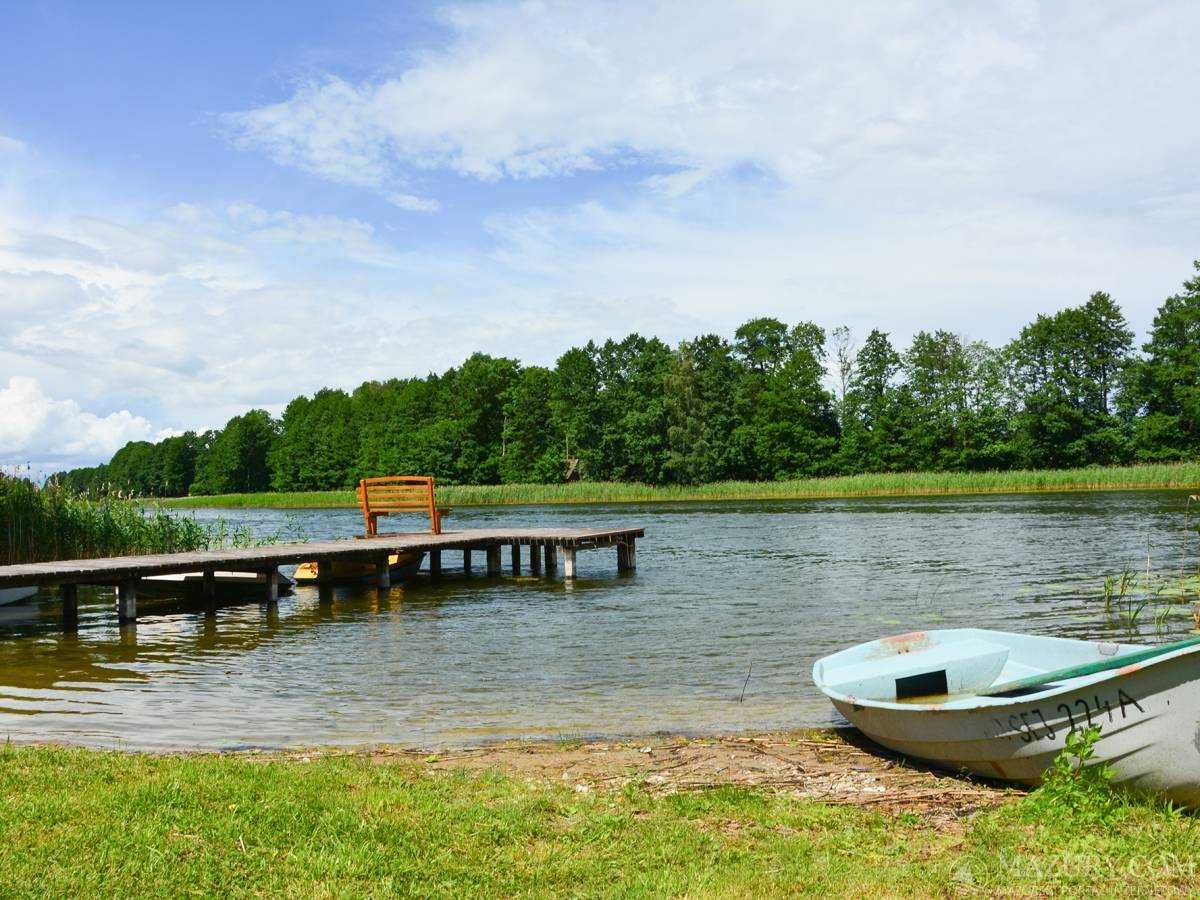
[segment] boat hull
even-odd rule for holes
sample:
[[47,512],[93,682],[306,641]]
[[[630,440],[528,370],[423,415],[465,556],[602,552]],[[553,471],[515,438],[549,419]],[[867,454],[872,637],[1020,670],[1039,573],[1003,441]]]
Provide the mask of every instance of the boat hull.
[[1182,805],[1200,808],[1200,654],[1187,652],[1115,671],[1098,680],[970,709],[946,709],[934,704],[915,704],[910,708],[863,704],[831,697],[837,710],[862,732],[886,748],[951,771],[966,771],[990,778],[1036,785],[1064,746],[1068,734],[1095,725],[1101,728],[1093,760],[1113,766],[1114,782],[1128,788],[1159,793]]
[[18,587],[14,588],[6,588],[0,589],[0,606],[19,603],[32,597],[37,593],[37,587]]
[[[332,574],[331,580],[335,583],[356,583],[374,579],[377,575],[376,563],[351,560],[331,560]],[[389,578],[394,582],[404,581],[416,574],[424,557],[424,552],[393,554],[389,557]],[[293,575],[296,583],[304,585],[317,583],[317,563],[307,562],[299,565]]]

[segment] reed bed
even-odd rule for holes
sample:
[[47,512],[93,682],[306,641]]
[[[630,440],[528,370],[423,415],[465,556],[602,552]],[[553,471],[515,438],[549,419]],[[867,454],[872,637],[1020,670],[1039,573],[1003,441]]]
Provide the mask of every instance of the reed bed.
[[171,515],[159,507],[144,509],[142,504],[130,498],[117,495],[86,497],[76,496],[52,482],[42,487],[22,478],[0,474],[0,565],[138,554],[174,552],[208,548],[216,533],[188,516]]
[[[576,482],[565,484],[447,485],[438,487],[439,500],[449,505],[466,506],[552,504],[735,501],[891,496],[922,496],[1107,490],[1192,489],[1200,486],[1200,462],[1175,463],[1077,469],[976,472],[933,472],[887,473],[760,482],[729,481],[693,486],[665,486],[612,482]],[[170,507],[262,507],[295,508],[352,507],[357,504],[353,490],[330,491],[234,494],[180,498],[164,501]]]

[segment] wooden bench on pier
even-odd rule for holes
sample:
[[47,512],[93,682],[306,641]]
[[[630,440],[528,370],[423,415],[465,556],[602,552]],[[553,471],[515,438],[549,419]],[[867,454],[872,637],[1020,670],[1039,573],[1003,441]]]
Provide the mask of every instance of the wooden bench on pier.
[[441,534],[441,517],[451,513],[451,507],[439,507],[436,502],[434,478],[430,476],[383,476],[361,479],[356,490],[366,527],[366,537],[378,536],[378,517],[409,511],[424,511],[428,514],[432,534]]

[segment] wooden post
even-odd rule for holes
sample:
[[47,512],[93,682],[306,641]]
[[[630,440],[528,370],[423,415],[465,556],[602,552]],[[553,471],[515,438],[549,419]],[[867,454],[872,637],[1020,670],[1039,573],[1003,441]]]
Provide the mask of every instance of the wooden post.
[[545,548],[545,571],[548,576],[553,576],[557,569],[557,550],[555,545],[551,544],[547,544]]
[[497,544],[487,547],[486,554],[486,569],[488,577],[495,577],[499,575],[500,571],[500,548]]
[[463,556],[463,571],[464,575],[469,575],[471,571],[472,562],[471,558],[472,552],[469,548],[462,550]]
[[279,574],[277,568],[272,568],[264,573],[265,589],[264,594],[265,602],[270,606],[278,603]]
[[637,566],[636,559],[636,541],[630,538],[626,546],[626,561],[627,571],[631,572],[636,571]]
[[379,590],[385,591],[390,590],[391,585],[390,570],[390,554],[384,554],[376,560],[377,572],[377,586]]
[[202,593],[206,608],[207,614],[214,615],[216,611],[217,601],[216,603],[217,594],[216,589],[215,572],[212,570],[204,570],[202,573]]
[[429,553],[429,568],[431,580],[440,578],[442,569],[441,558],[441,550],[431,550]]
[[329,602],[332,598],[332,563],[330,560],[322,559],[317,561],[317,573],[318,595],[320,602]]
[[135,622],[137,617],[136,600],[136,579],[128,579],[121,582],[118,588],[118,620],[120,624],[125,624]]
[[576,548],[569,546],[563,546],[562,550],[563,556],[563,562],[564,578],[569,579],[574,579],[576,570]]
[[530,574],[538,577],[541,573],[541,546],[535,543],[530,545],[529,552],[529,564]]
[[521,567],[521,545],[517,543],[511,544],[511,567],[513,575],[520,575]]
[[78,588],[76,584],[63,584],[59,587],[62,605],[62,614],[64,626],[73,628],[78,622]]
[[616,544],[617,560],[617,569],[620,574],[628,571],[628,549],[626,544],[622,543]]

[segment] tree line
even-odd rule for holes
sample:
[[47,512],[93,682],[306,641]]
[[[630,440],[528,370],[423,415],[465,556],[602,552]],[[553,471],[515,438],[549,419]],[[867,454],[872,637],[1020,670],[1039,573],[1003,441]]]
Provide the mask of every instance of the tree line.
[[858,339],[849,330],[756,317],[739,327],[731,340],[709,333],[675,346],[636,334],[567,350],[551,369],[478,353],[442,374],[363,383],[351,393],[329,388],[290,401],[279,420],[260,408],[235,417],[220,429],[125,445],[107,464],[60,473],[57,480],[74,491],[117,490],[148,496],[347,488],[364,476],[399,473],[432,474],[446,483],[552,483],[574,478],[686,484],[732,479],[759,480],[867,472],[1073,467],[1200,457],[1200,267],[1195,276],[1161,305],[1140,353],[1120,308],[1107,293],[1097,292],[1080,305],[1037,317],[1000,348],[943,330],[917,332],[904,350],[878,329]]

